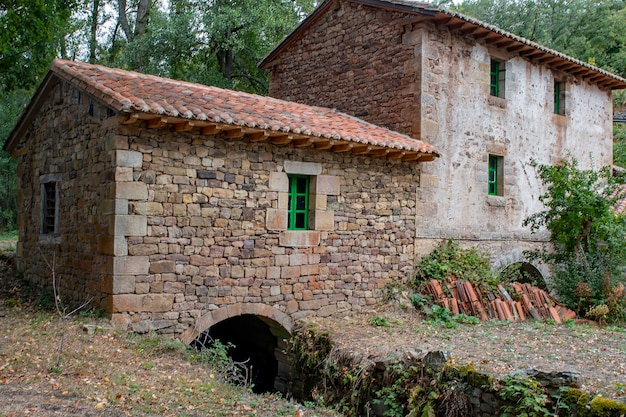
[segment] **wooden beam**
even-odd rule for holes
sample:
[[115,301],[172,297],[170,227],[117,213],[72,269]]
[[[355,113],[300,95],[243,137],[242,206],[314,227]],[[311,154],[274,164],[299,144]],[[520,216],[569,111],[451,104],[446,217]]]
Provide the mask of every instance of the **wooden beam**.
[[406,155],[406,151],[394,150],[390,150],[390,151],[387,156],[391,159],[400,159],[404,157]]
[[391,150],[384,148],[378,148],[380,149],[375,149],[370,151],[369,155],[376,156],[386,156],[389,152]]
[[147,127],[150,128],[160,128],[166,125],[166,119],[162,117],[158,117],[156,118],[148,119],[147,122]]
[[139,114],[137,113],[132,113],[131,115],[130,113],[126,119],[127,120],[122,121],[121,124],[126,125],[128,125],[133,124],[137,122],[139,118]]
[[195,126],[195,123],[192,121],[183,121],[185,122],[175,123],[174,126],[174,131],[177,132],[183,132],[192,130]]
[[329,140],[327,141],[319,141],[314,143],[314,148],[317,150],[326,150],[332,148],[332,147],[334,144],[334,142]]
[[365,155],[369,153],[372,149],[372,147],[367,145],[364,145],[360,146],[354,146],[352,149],[352,153],[355,155]]
[[353,147],[353,144],[349,143],[339,143],[341,144],[337,144],[332,147],[332,151],[337,153],[341,153],[350,151]]
[[293,141],[293,144],[294,146],[299,148],[308,147],[312,145],[313,145],[313,141],[309,138],[301,138],[303,139],[298,139]]
[[271,143],[277,145],[287,144],[291,142],[292,138],[287,135],[282,135],[280,136],[274,136],[270,138]]
[[201,133],[204,135],[214,135],[220,132],[222,130],[216,125],[209,125],[207,126],[206,126],[201,129]]
[[225,137],[229,138],[230,139],[235,139],[244,137],[244,133],[242,128],[236,128],[232,129],[227,129],[229,130],[223,129],[223,130]]
[[259,132],[248,133],[248,138],[251,142],[255,142],[264,141],[268,139],[270,134],[266,131],[257,131]]
[[423,154],[416,152],[408,152],[403,156],[402,160],[405,161],[409,162],[410,161],[417,161],[420,157]]
[[419,157],[418,162],[427,162],[432,161],[436,159],[436,156],[432,154],[425,154]]

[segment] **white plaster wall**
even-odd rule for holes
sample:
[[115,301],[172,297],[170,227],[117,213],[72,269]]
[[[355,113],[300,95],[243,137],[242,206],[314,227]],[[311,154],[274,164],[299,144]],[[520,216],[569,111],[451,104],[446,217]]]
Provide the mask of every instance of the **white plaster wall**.
[[[538,198],[541,188],[534,169],[528,165],[531,159],[543,164],[555,164],[569,152],[579,160],[581,166],[598,168],[612,162],[612,103],[610,93],[588,83],[531,63],[523,58],[457,36],[431,26],[414,29],[421,32],[422,44],[416,47],[416,59],[422,59],[421,94],[421,138],[439,148],[442,156],[435,161],[423,164],[418,200],[418,237],[451,237],[481,242],[488,246],[494,242],[507,240],[532,242],[545,239],[546,235],[533,237],[522,224],[526,217],[542,208]],[[490,153],[504,155],[504,196],[495,198],[487,196],[487,177],[488,157]],[[506,60],[506,99],[491,98],[489,94],[490,56]],[[553,88],[555,76],[567,83],[566,116],[553,114]]]

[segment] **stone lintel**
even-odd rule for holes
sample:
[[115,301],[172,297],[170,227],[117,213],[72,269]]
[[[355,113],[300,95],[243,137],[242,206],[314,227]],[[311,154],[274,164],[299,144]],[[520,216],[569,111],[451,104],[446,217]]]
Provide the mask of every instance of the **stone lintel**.
[[295,230],[293,231],[287,230],[280,233],[279,238],[279,245],[289,247],[306,247],[317,246],[320,244],[321,236],[321,232],[316,230]]
[[284,163],[284,169],[287,174],[291,174],[306,175],[313,176],[320,175],[322,171],[322,164],[320,163],[309,162],[293,161],[286,160]]

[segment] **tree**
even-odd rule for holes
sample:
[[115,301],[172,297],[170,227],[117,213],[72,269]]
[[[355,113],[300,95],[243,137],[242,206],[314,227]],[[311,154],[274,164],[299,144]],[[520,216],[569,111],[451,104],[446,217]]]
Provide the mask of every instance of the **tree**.
[[540,259],[552,267],[552,281],[559,296],[568,306],[584,314],[593,306],[607,305],[616,320],[624,320],[626,303],[624,267],[626,263],[626,223],[624,215],[616,214],[613,208],[616,202],[623,197],[624,179],[614,175],[608,166],[599,171],[579,169],[577,160],[572,159],[555,166],[533,164],[546,190],[540,197],[545,209],[528,217],[523,223],[534,233],[546,228],[550,233],[550,241],[553,247],[530,253],[531,258]]
[[467,0],[456,7],[461,12],[493,24],[506,30],[589,63],[596,65],[621,75],[626,75],[626,34],[624,30],[624,20],[626,12],[626,5],[620,0]]

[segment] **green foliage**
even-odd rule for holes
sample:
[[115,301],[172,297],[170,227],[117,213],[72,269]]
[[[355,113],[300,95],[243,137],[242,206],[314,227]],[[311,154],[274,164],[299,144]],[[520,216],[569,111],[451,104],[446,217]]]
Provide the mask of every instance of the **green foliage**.
[[385,317],[379,315],[372,317],[368,318],[368,323],[373,326],[384,327],[389,327],[393,325],[394,324],[401,324],[401,321],[398,319],[392,322],[388,319]]
[[442,325],[447,328],[456,328],[459,323],[464,324],[469,324],[474,325],[479,323],[479,319],[477,317],[460,314],[452,315],[449,309],[440,306],[435,304],[430,309],[426,310],[427,320],[426,318],[425,323]]
[[570,159],[557,166],[533,164],[547,191],[539,197],[545,209],[528,217],[523,223],[534,233],[546,228],[549,232],[554,251],[547,248],[529,253],[530,259],[540,259],[552,267],[554,284],[560,299],[569,307],[581,314],[585,313],[593,306],[604,304],[608,305],[607,321],[619,321],[623,319],[626,296],[624,289],[625,277],[622,270],[626,260],[626,224],[624,216],[614,214],[612,207],[620,196],[622,178],[616,178],[608,167],[599,171],[579,169],[577,160]]
[[589,63],[622,75],[626,75],[626,33],[623,29],[626,9],[622,1],[616,0],[573,0],[569,1],[549,0],[466,0],[457,6],[451,5],[461,12],[493,24],[511,32]]
[[392,417],[402,417],[406,415],[409,402],[409,398],[412,387],[416,386],[416,383],[419,379],[420,369],[414,366],[407,367],[401,363],[395,363],[386,370],[384,378],[386,382],[383,387],[376,391],[375,396],[374,403],[382,404],[387,407],[382,415]]
[[510,402],[502,408],[502,417],[510,416],[525,417],[541,417],[554,415],[545,407],[548,403],[549,399],[547,394],[537,381],[532,378],[517,375],[504,378],[502,385],[499,391],[499,396],[504,400]]
[[614,141],[613,150],[613,164],[626,169],[626,124],[614,124],[613,131],[613,137]]
[[421,259],[416,268],[415,282],[419,286],[428,281],[434,279],[440,282],[444,282],[449,278],[453,278],[468,281],[475,286],[483,287],[486,285],[492,285],[496,283],[496,278],[494,273],[489,266],[489,259],[486,254],[474,248],[460,249],[458,243],[452,239],[443,242],[436,247],[430,255]]

